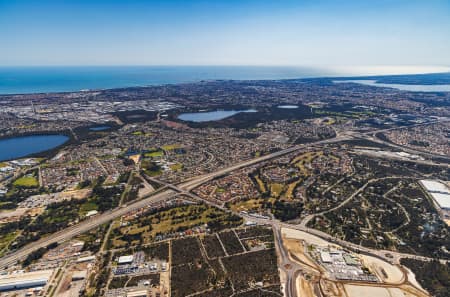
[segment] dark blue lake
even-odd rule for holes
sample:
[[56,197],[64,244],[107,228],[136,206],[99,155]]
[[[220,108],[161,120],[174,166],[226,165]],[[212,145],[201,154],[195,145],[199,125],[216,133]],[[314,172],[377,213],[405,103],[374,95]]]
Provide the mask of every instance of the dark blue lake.
[[299,107],[296,105],[280,105],[278,106],[277,107],[277,108],[284,109],[296,109]]
[[111,128],[110,126],[97,126],[93,127],[90,127],[89,130],[92,131],[102,131],[107,130]]
[[199,122],[216,121],[221,120],[242,112],[255,112],[257,111],[253,109],[250,109],[246,110],[222,110],[207,112],[182,113],[177,118],[184,121]]
[[28,155],[37,153],[49,150],[59,146],[63,144],[70,139],[68,136],[62,135],[37,135],[33,136],[23,136],[4,139],[0,139],[0,161],[20,158]]

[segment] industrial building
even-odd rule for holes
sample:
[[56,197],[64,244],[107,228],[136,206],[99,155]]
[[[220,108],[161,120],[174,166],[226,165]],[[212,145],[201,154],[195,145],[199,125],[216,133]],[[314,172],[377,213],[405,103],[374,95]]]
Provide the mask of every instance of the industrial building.
[[146,290],[141,290],[137,291],[129,292],[127,294],[127,297],[147,297],[148,295],[148,291]]
[[130,264],[132,263],[134,258],[133,255],[128,255],[124,256],[120,256],[117,261],[119,265]]
[[0,291],[6,291],[22,289],[45,286],[53,273],[53,270],[44,270],[40,271],[35,271],[31,272],[10,274],[4,275],[0,275]]
[[97,258],[94,256],[85,256],[87,257],[82,257],[78,258],[76,262],[79,263],[94,261]]
[[424,188],[442,210],[450,210],[450,191],[448,187],[444,184],[438,181],[434,180],[421,180],[420,182]]

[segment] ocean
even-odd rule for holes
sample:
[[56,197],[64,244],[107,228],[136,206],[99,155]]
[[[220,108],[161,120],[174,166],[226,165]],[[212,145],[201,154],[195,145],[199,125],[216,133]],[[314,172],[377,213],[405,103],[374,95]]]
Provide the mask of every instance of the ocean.
[[238,80],[283,79],[301,78],[327,76],[334,76],[338,74],[330,70],[302,67],[217,66],[121,66],[51,67],[42,67],[0,67],[0,94],[14,94],[60,92],[100,89],[168,84],[192,82],[203,80],[229,79]]

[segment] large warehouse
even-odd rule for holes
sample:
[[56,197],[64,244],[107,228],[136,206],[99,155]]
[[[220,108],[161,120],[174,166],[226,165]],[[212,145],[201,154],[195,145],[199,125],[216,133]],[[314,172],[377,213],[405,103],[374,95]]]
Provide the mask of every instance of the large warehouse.
[[0,291],[5,291],[35,287],[45,286],[50,278],[54,270],[41,270],[43,271],[38,271],[23,273],[12,274],[4,275],[0,275]]
[[430,195],[436,202],[441,209],[446,210],[450,210],[450,191],[448,187],[444,184],[438,181],[432,180],[422,180],[420,181],[422,185]]

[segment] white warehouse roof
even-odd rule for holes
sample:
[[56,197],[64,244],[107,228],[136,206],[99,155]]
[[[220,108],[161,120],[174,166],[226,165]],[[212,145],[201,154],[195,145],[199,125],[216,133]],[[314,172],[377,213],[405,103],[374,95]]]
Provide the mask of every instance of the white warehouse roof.
[[331,263],[332,261],[331,257],[329,252],[325,252],[324,251],[320,252],[320,257],[322,262],[327,263]]
[[127,297],[144,297],[148,296],[148,294],[147,290],[142,290],[138,291],[135,291],[127,293]]
[[4,275],[0,275],[0,291],[9,290],[20,289],[24,288],[42,286],[46,285],[52,274],[54,270],[42,270],[38,271],[23,273],[12,274]]
[[430,193],[433,198],[438,204],[442,209],[450,209],[450,194],[434,193]]
[[450,194],[450,191],[447,186],[442,183],[438,181],[432,180],[421,180],[422,185],[429,191],[432,192],[441,192]]
[[130,255],[126,256],[120,256],[118,260],[118,264],[122,264],[131,263],[133,260],[133,255]]
[[429,193],[439,206],[440,208],[445,209],[450,209],[450,191],[446,185],[438,181],[430,180],[422,180],[420,181],[423,186]]

